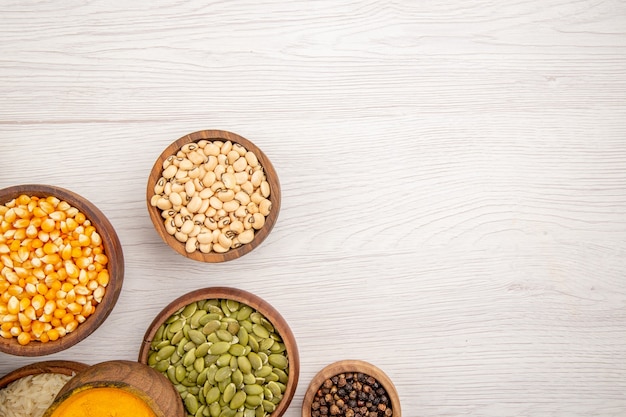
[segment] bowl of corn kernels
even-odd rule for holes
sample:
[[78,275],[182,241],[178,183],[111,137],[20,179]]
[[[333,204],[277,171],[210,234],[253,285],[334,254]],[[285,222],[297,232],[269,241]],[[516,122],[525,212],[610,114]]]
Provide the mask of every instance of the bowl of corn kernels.
[[164,242],[181,255],[198,261],[211,263],[229,261],[245,255],[257,247],[267,238],[277,219],[281,203],[281,194],[278,176],[270,160],[258,146],[237,134],[220,130],[203,130],[186,135],[170,144],[158,157],[150,173],[147,185],[147,200],[148,212],[156,230]]
[[99,327],[109,315],[121,291],[124,273],[124,261],[121,245],[113,227],[106,217],[94,204],[74,192],[52,185],[28,184],[0,189],[0,351],[19,356],[41,356],[61,351],[83,340]]

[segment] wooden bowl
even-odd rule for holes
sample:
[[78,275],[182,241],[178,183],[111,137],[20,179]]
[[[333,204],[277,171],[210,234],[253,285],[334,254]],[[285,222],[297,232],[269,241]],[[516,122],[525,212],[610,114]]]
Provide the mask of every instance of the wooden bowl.
[[159,313],[147,329],[139,353],[139,362],[147,364],[153,338],[161,325],[176,312],[188,305],[196,301],[211,299],[218,299],[233,300],[248,306],[262,314],[273,326],[282,339],[286,349],[288,360],[288,379],[283,398],[272,413],[270,417],[280,417],[285,413],[295,393],[298,382],[300,366],[299,354],[295,338],[287,323],[277,310],[264,300],[253,294],[243,290],[225,287],[211,287],[193,291],[174,300]]
[[137,396],[146,402],[158,417],[184,417],[185,413],[178,393],[170,382],[160,373],[145,365],[136,362],[120,360],[114,360],[96,364],[79,373],[66,384],[58,394],[53,403],[43,416],[48,416],[67,399],[74,394],[90,388],[105,387],[111,387],[125,390]]
[[393,412],[393,417],[401,417],[401,413],[400,400],[396,388],[388,376],[379,368],[367,362],[360,360],[342,360],[326,366],[320,371],[315,376],[310,383],[305,394],[302,405],[302,417],[312,417],[312,404],[316,394],[326,380],[343,373],[362,373],[372,377],[384,388],[390,401]]
[[124,260],[121,245],[117,235],[112,225],[102,212],[92,203],[76,193],[56,186],[35,184],[13,186],[0,190],[0,204],[4,204],[23,194],[30,196],[45,197],[53,196],[74,206],[88,218],[101,237],[105,255],[109,258],[107,266],[110,278],[102,301],[97,305],[94,313],[90,316],[74,330],[56,340],[44,343],[37,341],[32,341],[26,345],[20,345],[15,338],[7,339],[0,336],[0,351],[13,355],[24,356],[39,356],[51,354],[69,348],[87,337],[101,325],[109,315],[118,299],[122,286],[124,274]]
[[90,366],[79,362],[60,360],[53,360],[49,361],[43,361],[30,364],[16,369],[10,372],[1,378],[0,379],[0,389],[4,388],[13,382],[21,378],[31,375],[35,375],[45,373],[55,373],[72,376],[88,368]]
[[[186,135],[169,145],[158,157],[149,176],[147,186],[147,206],[150,217],[158,233],[165,243],[181,255],[199,261],[213,263],[228,261],[241,257],[260,245],[268,236],[275,224],[280,210],[281,202],[281,191],[278,176],[268,157],[254,144],[248,140],[234,133],[220,130],[203,130]],[[271,192],[268,198],[271,203],[271,209],[265,220],[264,226],[255,232],[253,240],[236,248],[232,248],[225,252],[219,253],[213,251],[206,253],[196,250],[190,253],[186,251],[185,244],[176,239],[173,235],[167,232],[162,214],[162,210],[152,205],[151,200],[155,193],[155,186],[162,176],[164,161],[169,157],[176,154],[184,145],[205,140],[210,142],[217,141],[230,141],[234,144],[241,144],[246,150],[254,152],[257,157],[259,164],[263,167]]]

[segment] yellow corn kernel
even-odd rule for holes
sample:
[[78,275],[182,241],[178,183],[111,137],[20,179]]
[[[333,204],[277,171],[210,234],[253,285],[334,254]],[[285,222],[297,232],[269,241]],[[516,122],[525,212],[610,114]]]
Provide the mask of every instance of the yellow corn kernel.
[[59,336],[59,334],[58,330],[54,329],[52,329],[47,332],[47,336],[48,336],[50,341],[53,341],[58,340]]
[[32,329],[31,329],[36,338],[39,338],[41,335],[45,330],[44,322],[38,321],[34,321],[32,324]]
[[57,210],[49,214],[50,219],[54,220],[56,222],[60,222],[65,220],[66,219],[66,215],[65,212]]
[[80,234],[78,237],[78,244],[82,247],[88,246],[91,244],[91,240],[88,236],[84,234]]
[[79,269],[73,262],[69,261],[65,261],[64,265],[65,269],[65,270],[70,278],[78,278],[80,271]]
[[51,314],[45,314],[44,312],[44,314],[40,316],[38,320],[42,322],[46,323],[51,321],[53,317]]
[[58,319],[62,319],[67,315],[67,311],[64,309],[58,308],[54,310],[53,314],[53,318]]
[[24,289],[20,286],[16,284],[11,284],[7,291],[8,296],[13,296],[13,297],[21,295],[24,291]]
[[17,340],[20,345],[26,345],[31,342],[31,337],[29,333],[23,332],[22,332],[17,336]]
[[82,315],[83,314],[79,314],[75,316],[75,319],[79,324],[84,322],[86,320],[86,316]]
[[43,282],[40,282],[36,285],[37,293],[43,296],[48,291],[48,287]]
[[57,299],[56,301],[56,305],[58,309],[63,309],[67,308],[68,303],[64,298],[62,299]]
[[24,328],[30,325],[31,325],[32,319],[28,318],[24,313],[19,313],[18,316],[18,320],[21,327]]
[[46,233],[50,233],[55,230],[56,226],[56,222],[53,219],[49,218],[45,218],[47,219],[43,220],[40,227],[42,231]]
[[7,309],[8,313],[13,315],[17,314],[20,310],[20,303],[19,299],[15,296],[11,296],[7,304]]
[[32,223],[28,225],[25,232],[27,237],[30,238],[34,238],[38,235],[38,231],[37,226],[36,226]]
[[78,327],[79,323],[75,320],[72,321],[65,325],[66,332],[68,332],[68,333],[73,331]]
[[78,258],[83,256],[83,252],[81,248],[77,246],[75,247],[68,245],[69,246],[72,248],[71,255],[74,258]]
[[47,315],[53,314],[56,308],[56,302],[53,300],[47,300],[44,305],[43,308],[44,315],[45,314],[49,314]]
[[20,249],[19,248],[21,245],[21,240],[13,240],[9,245],[11,252],[15,252]]
[[[61,291],[63,291],[66,293],[70,291],[71,290],[73,290],[74,286],[71,284],[67,282],[64,282],[61,286]],[[63,298],[62,296],[61,298]]]
[[24,311],[23,314],[27,317],[32,321],[37,319],[37,316],[35,308],[31,305],[32,306],[28,306]]
[[80,257],[76,259],[75,263],[78,268],[82,269],[86,269],[92,262],[92,260],[90,258],[86,257]]
[[6,254],[10,253],[10,251],[9,246],[5,243],[0,243],[0,254]]
[[40,259],[44,262],[44,263],[54,265],[60,262],[61,260],[60,256],[58,254],[54,253],[55,254],[47,254]]
[[50,341],[49,337],[47,333],[42,333],[40,337],[39,336],[39,341],[43,343],[46,343]]
[[65,222],[69,233],[70,232],[74,231],[79,225],[78,222],[74,219],[72,218],[68,218]]
[[38,293],[39,294],[34,295],[30,303],[35,310],[37,310],[45,307],[46,303],[45,297]]
[[49,241],[50,242],[46,242],[43,246],[43,250],[46,255],[51,255],[56,253],[59,252],[59,248],[53,243]]
[[8,291],[1,294],[0,295],[0,302],[5,305],[6,305],[12,296]]
[[4,338],[5,339],[12,339],[13,337],[13,335],[8,331],[0,330],[0,337]]
[[81,305],[85,305],[86,304],[88,300],[86,295],[78,294],[76,297],[76,298],[75,302]]
[[23,311],[32,304],[29,298],[21,298],[23,299],[19,300],[19,311]]
[[36,285],[29,283],[27,283],[24,288],[25,293],[29,296],[34,296],[36,293],[37,295],[37,290]]
[[53,327],[57,327],[62,326],[62,323],[60,319],[56,318],[53,317],[50,323]]
[[71,290],[67,292],[66,298],[65,298],[68,303],[73,303],[76,299],[76,294],[73,288]]
[[11,322],[8,322],[0,324],[0,329],[3,331],[7,331],[7,332],[13,327],[13,323]]
[[74,315],[75,315],[79,314],[82,310],[82,308],[84,307],[77,303],[69,303],[67,307],[67,310]]
[[0,293],[4,293],[10,286],[11,284],[7,281],[1,280],[0,283]]

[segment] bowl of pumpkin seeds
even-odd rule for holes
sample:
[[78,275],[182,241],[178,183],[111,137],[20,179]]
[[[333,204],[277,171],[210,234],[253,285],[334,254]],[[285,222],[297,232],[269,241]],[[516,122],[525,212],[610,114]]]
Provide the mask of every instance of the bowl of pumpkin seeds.
[[212,287],[195,290],[175,299],[157,315],[145,333],[138,360],[164,374],[178,391],[188,416],[199,417],[279,417],[284,414],[293,398],[298,383],[300,363],[295,338],[286,321],[274,307],[256,295],[240,289],[225,287]]

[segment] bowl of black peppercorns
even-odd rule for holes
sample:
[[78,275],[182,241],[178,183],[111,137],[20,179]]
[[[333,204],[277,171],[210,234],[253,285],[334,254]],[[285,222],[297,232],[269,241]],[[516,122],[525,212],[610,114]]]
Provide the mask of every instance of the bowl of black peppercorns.
[[401,417],[401,410],[399,397],[396,389],[389,377],[379,368],[367,362],[359,360],[343,360],[331,364],[322,369],[312,380],[305,394],[302,407],[302,417],[327,417],[334,416],[357,417]]

